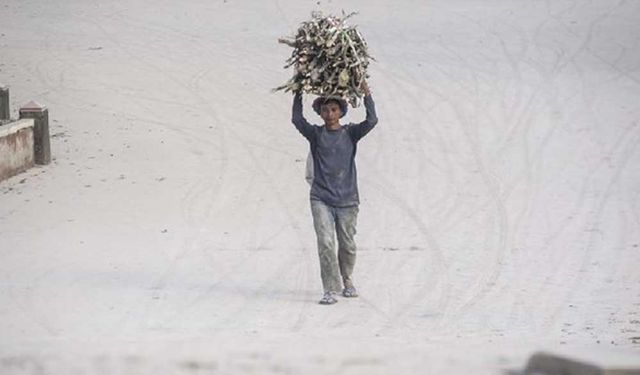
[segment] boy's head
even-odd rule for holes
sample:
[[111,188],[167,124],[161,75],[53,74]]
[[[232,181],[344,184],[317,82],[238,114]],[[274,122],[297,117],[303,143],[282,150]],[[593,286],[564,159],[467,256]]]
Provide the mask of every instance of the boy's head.
[[347,103],[344,99],[333,97],[319,97],[314,100],[312,106],[315,112],[322,117],[325,121],[328,120],[324,117],[332,117],[337,116],[338,119],[343,117],[347,113],[348,107]]

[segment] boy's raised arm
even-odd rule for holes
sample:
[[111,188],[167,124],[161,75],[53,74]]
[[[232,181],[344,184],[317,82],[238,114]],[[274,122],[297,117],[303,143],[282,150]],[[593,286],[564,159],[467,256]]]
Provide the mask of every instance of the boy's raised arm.
[[300,133],[306,138],[311,141],[315,133],[314,128],[303,116],[302,97],[302,93],[296,93],[293,100],[292,113],[292,122]]
[[365,81],[363,86],[365,94],[364,99],[364,104],[366,112],[366,117],[364,121],[350,128],[351,136],[356,140],[358,140],[365,136],[366,134],[374,128],[378,121],[378,120],[375,108],[375,103],[372,97],[368,86]]

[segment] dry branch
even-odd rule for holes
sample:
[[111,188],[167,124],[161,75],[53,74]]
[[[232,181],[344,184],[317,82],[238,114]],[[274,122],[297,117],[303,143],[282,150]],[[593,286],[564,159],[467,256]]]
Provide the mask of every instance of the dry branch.
[[274,91],[282,90],[295,93],[308,93],[326,97],[339,97],[345,99],[354,107],[358,106],[358,101],[364,94],[362,87],[363,81],[368,78],[367,69],[369,61],[374,59],[368,54],[367,44],[362,36],[355,27],[346,25],[344,21],[357,13],[352,13],[341,17],[331,16],[324,16],[318,12],[312,12],[312,20],[301,23],[294,38],[280,38],[278,42],[294,48],[291,56],[286,62],[285,69],[293,66],[294,70],[293,76],[287,83],[274,89]]

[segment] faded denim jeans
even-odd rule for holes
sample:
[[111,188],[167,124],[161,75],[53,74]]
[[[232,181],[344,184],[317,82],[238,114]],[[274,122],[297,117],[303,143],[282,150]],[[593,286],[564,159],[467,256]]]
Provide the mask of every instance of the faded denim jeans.
[[[357,217],[359,210],[358,206],[344,207],[333,207],[317,200],[311,200],[311,208],[314,226],[317,237],[317,242],[323,288],[325,292],[333,291],[338,293],[343,287],[353,287],[352,275],[356,258],[356,245],[354,239],[356,232]],[[336,235],[338,243],[338,250],[336,257],[335,243]]]

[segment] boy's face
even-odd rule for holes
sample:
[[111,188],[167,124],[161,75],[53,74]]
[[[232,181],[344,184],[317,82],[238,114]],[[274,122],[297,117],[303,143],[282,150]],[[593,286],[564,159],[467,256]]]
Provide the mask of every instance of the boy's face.
[[341,117],[342,113],[340,106],[335,101],[329,101],[321,106],[320,116],[325,122],[330,124],[337,123]]

